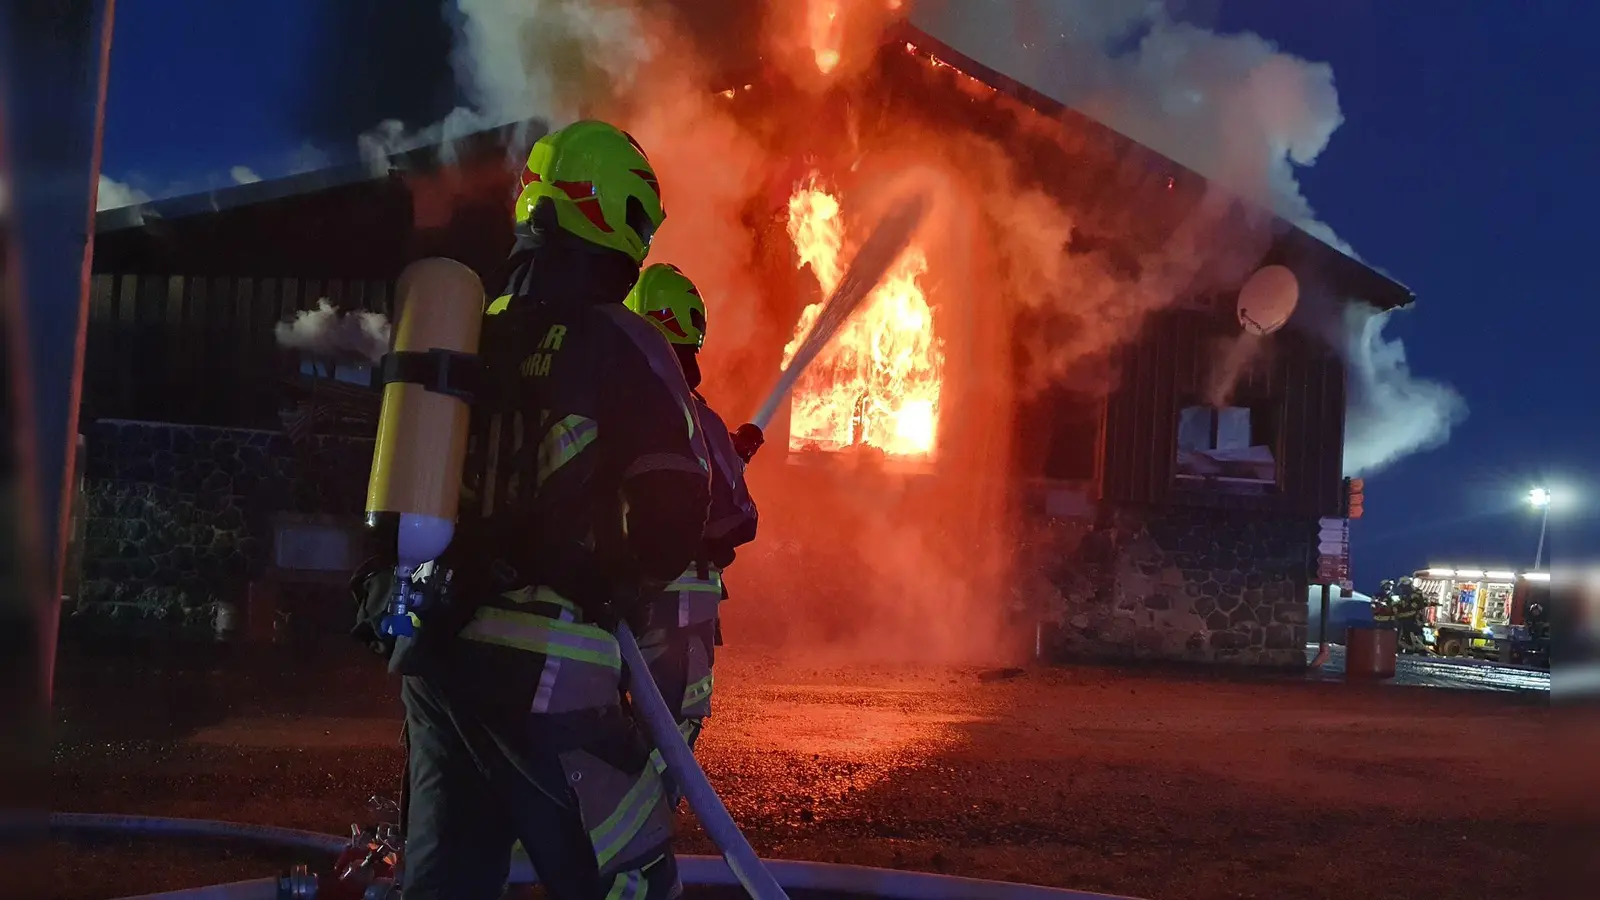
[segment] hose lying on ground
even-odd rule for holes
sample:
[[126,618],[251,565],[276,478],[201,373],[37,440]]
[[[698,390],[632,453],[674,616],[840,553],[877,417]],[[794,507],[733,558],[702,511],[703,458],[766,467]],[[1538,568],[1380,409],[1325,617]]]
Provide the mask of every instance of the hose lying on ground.
[[787,900],[787,895],[768,871],[740,831],[694,758],[660,692],[629,626],[622,622],[617,628],[616,637],[628,670],[628,686],[635,711],[639,714],[648,735],[661,753],[667,769],[713,843],[721,850],[728,867],[753,900]]
[[270,846],[297,849],[335,857],[349,844],[349,838],[279,827],[205,820],[126,815],[71,813],[57,813],[50,814],[49,827],[52,832],[119,833],[155,837],[236,840]]
[[119,898],[117,900],[279,900],[279,881],[275,878],[263,878],[196,888]]
[[[848,865],[781,860],[766,862],[764,870],[787,889],[832,892],[866,898],[893,898],[899,900],[1130,900],[1122,897],[1022,884]],[[216,821],[139,816],[54,813],[49,818],[52,833],[109,833],[159,838],[230,839],[314,852],[333,858],[347,845],[348,838],[291,829]],[[268,878],[141,896],[122,900],[277,900],[277,880]],[[679,859],[680,878],[687,886],[743,886],[724,858],[682,855]],[[525,858],[513,862],[510,880],[513,884],[534,883],[533,872]]]

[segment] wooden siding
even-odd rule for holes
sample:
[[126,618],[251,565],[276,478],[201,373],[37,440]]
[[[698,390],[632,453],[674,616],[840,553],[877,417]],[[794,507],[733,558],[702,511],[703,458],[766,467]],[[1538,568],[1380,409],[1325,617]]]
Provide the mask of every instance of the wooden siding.
[[393,283],[378,280],[200,277],[157,275],[102,274],[92,277],[83,388],[82,417],[143,420],[234,427],[278,428],[278,377],[292,373],[299,363],[296,355],[276,345],[274,327],[301,310],[314,309],[320,297],[345,310],[391,311]]
[[1272,449],[1278,472],[1277,491],[1259,495],[1234,494],[1179,486],[1174,478],[1179,410],[1203,393],[1210,366],[1217,354],[1216,339],[1227,333],[1212,317],[1188,311],[1154,316],[1138,341],[1118,355],[1120,383],[1107,400],[1102,443],[1101,498],[1114,502],[1204,506],[1312,516],[1337,515],[1339,507],[1345,403],[1344,372],[1341,362],[1299,335],[1286,331],[1268,338],[1255,365],[1248,367],[1237,382],[1236,395],[1244,402],[1273,409],[1277,421]]

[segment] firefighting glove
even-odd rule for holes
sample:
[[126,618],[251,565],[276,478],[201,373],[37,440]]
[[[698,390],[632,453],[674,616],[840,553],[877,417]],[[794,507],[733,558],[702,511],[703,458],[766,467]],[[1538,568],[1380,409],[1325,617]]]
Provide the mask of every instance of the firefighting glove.
[[607,592],[605,602],[594,604],[584,609],[585,614],[596,625],[609,632],[614,632],[620,623],[625,622],[637,633],[642,633],[647,623],[648,614],[647,591],[636,579],[625,579]]
[[725,540],[706,540],[704,548],[705,560],[719,569],[726,569],[731,565],[736,557],[736,551],[730,542]]
[[443,610],[453,598],[455,593],[455,571],[436,561],[431,561],[421,564],[412,575],[411,584],[414,593],[413,606],[418,613],[424,615]]
[[451,543],[437,561],[437,565],[450,573],[448,592],[452,600],[475,602],[481,600],[491,591],[490,584],[493,561],[484,557],[487,555],[476,550],[479,544],[476,540],[457,540]]
[[744,462],[748,464],[756,453],[764,443],[764,435],[761,429],[753,423],[744,423],[730,436],[736,452]]

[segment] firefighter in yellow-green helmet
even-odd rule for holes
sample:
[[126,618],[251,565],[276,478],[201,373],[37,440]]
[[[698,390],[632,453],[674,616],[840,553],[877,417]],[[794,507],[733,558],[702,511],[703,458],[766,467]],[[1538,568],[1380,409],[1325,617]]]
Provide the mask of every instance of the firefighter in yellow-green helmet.
[[654,169],[636,141],[610,124],[584,120],[544,137],[533,148],[521,180],[505,292],[488,309],[482,341],[486,377],[473,405],[459,536],[437,567],[448,575],[450,623],[425,623],[418,633],[446,631],[453,637],[403,667],[410,765],[405,897],[491,899],[501,894],[513,845],[520,842],[551,898],[669,897],[681,891],[670,843],[672,816],[650,746],[621,703],[621,658],[612,630],[624,619],[643,626],[647,604],[698,558],[709,502],[710,463],[690,387],[662,334],[623,306],[665,213]]
[[711,707],[712,669],[717,641],[719,603],[727,597],[722,574],[735,557],[735,549],[755,538],[759,516],[744,479],[745,466],[760,441],[760,431],[753,425],[743,426],[741,433],[754,442],[741,445],[697,390],[701,380],[698,356],[706,337],[706,306],[697,288],[681,270],[669,264],[656,264],[646,268],[626,300],[627,307],[656,325],[674,349],[691,389],[711,457],[711,507],[697,558],[651,602],[647,630],[641,638],[641,648],[687,742],[692,748]]

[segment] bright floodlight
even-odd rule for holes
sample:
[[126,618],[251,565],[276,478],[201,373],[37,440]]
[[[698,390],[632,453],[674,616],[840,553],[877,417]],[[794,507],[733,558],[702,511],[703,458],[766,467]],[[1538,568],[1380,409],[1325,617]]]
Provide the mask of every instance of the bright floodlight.
[[1546,488],[1536,488],[1529,491],[1529,499],[1533,506],[1542,508],[1548,506],[1551,501],[1551,494]]

